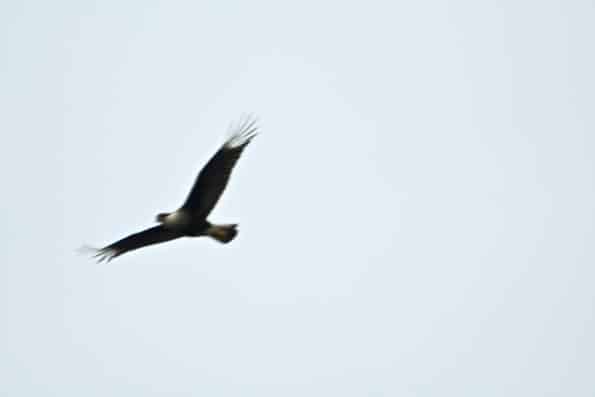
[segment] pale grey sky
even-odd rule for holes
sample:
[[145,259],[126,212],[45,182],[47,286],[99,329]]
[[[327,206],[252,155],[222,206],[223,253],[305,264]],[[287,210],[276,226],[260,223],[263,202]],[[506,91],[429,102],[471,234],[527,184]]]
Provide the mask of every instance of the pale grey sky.
[[[0,7],[0,108],[3,248],[0,253],[0,395],[5,396],[497,396],[592,396],[595,391],[595,288],[595,161],[595,52],[595,7],[592,1],[440,1],[402,2],[62,1],[4,1]],[[74,251],[82,244],[103,245],[148,226],[158,212],[176,209],[187,193],[196,174],[224,138],[227,125],[247,111],[261,118],[262,133],[247,150],[212,221],[240,223],[240,236],[227,247],[206,239],[182,240],[137,251],[101,266]]]

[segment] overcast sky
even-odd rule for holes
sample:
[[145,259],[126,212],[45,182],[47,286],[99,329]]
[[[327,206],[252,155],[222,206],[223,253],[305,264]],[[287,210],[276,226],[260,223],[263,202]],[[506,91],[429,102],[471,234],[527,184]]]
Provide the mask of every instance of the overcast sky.
[[[127,396],[592,396],[595,391],[595,288],[595,51],[595,7],[592,1],[345,1],[4,1],[0,7],[0,107],[2,207],[0,266],[0,396]],[[103,265],[75,252],[83,244],[102,246],[153,224],[156,213],[177,209],[200,169],[224,139],[228,125],[246,111],[260,118],[261,133],[244,153],[221,202],[210,217],[213,222],[241,224],[239,236],[228,246],[206,239],[184,239],[127,254]]]

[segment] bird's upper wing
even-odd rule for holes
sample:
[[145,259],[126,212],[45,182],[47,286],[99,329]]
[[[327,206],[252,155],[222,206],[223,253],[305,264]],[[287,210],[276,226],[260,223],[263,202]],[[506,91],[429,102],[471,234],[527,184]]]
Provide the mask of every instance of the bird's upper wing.
[[128,236],[112,244],[100,249],[96,250],[95,258],[96,256],[99,262],[106,260],[108,262],[118,256],[130,251],[150,245],[164,242],[182,237],[182,234],[173,230],[167,229],[161,225],[156,226]]
[[247,116],[232,129],[232,133],[226,141],[200,172],[182,208],[192,211],[197,216],[206,218],[216,204],[225,189],[232,171],[236,163],[240,157],[244,149],[256,135],[257,131],[256,120]]

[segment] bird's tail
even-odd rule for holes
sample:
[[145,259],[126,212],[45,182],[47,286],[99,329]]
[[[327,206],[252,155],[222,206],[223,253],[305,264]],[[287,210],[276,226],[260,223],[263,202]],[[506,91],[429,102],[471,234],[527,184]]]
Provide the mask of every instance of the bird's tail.
[[214,225],[210,226],[207,230],[207,235],[222,243],[228,243],[234,239],[238,233],[237,224],[226,224],[222,225]]

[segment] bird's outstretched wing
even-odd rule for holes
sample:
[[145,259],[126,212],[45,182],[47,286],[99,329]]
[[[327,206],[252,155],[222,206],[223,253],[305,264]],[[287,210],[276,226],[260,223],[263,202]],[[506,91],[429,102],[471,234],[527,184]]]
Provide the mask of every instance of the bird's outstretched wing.
[[206,218],[216,204],[225,189],[232,171],[236,163],[240,157],[244,149],[256,135],[258,129],[255,118],[250,117],[246,117],[231,129],[231,135],[200,172],[182,208],[193,212],[195,216],[199,217]]
[[184,236],[180,233],[166,228],[161,225],[156,226],[128,236],[114,243],[103,248],[94,250],[98,262],[106,261],[110,261],[116,257],[130,251],[150,245],[164,242]]

